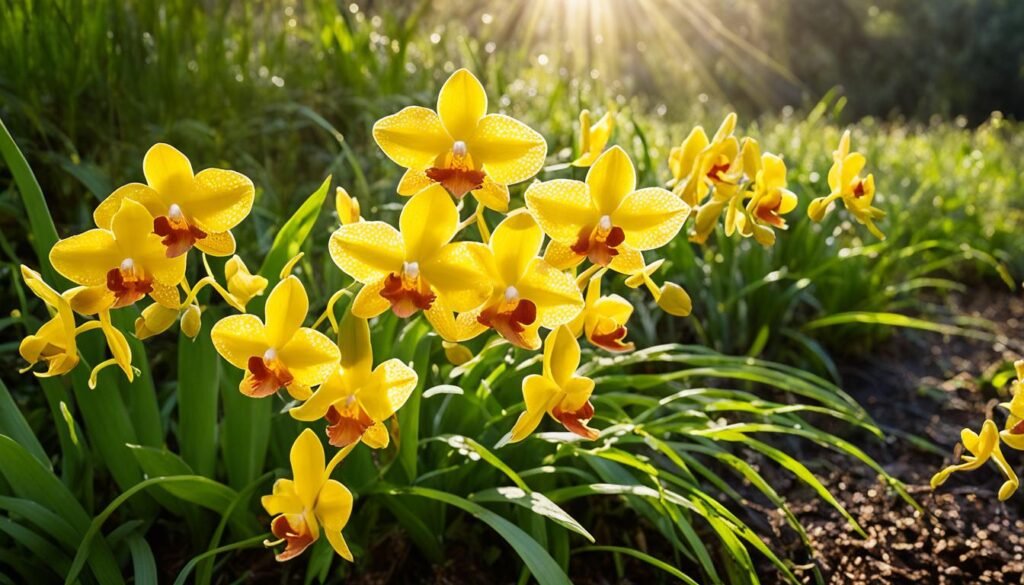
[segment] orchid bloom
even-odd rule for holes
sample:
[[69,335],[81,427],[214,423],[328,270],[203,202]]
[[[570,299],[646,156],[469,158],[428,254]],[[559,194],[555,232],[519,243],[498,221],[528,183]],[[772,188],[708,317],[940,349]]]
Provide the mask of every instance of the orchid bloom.
[[546,413],[558,421],[568,430],[590,440],[596,439],[600,432],[587,426],[587,422],[593,417],[594,409],[589,399],[594,389],[594,380],[576,375],[580,360],[580,347],[575,336],[566,325],[550,331],[544,343],[543,364],[542,374],[527,376],[523,381],[525,412],[521,414],[511,432],[510,442],[521,441],[534,431]]
[[235,252],[235,240],[230,230],[248,216],[253,204],[255,193],[253,182],[242,174],[229,170],[210,168],[195,174],[187,157],[169,144],[158,143],[149,149],[144,157],[143,170],[148,184],[132,183],[117,189],[98,206],[94,213],[94,221],[99,228],[109,228],[113,217],[124,200],[133,200],[143,204],[154,218],[151,224],[152,231],[161,237],[168,257],[185,255],[194,245],[207,255],[228,256]]
[[644,286],[650,291],[658,306],[667,313],[679,317],[687,317],[692,311],[692,299],[683,287],[675,283],[668,281],[664,282],[660,287],[654,281],[652,276],[664,263],[664,259],[659,259],[652,263],[644,265],[642,269],[628,276],[625,280],[626,285],[631,288],[637,288]]
[[385,448],[389,443],[389,434],[384,422],[395,414],[417,387],[417,373],[398,359],[390,359],[374,368],[369,326],[367,320],[356,317],[349,311],[339,326],[340,363],[327,379],[307,401],[289,411],[295,419],[308,422],[326,418],[329,424],[327,431],[330,444],[337,447],[345,447],[360,440],[372,448]]
[[403,208],[399,221],[400,231],[381,221],[364,221],[342,225],[331,237],[329,249],[334,262],[347,274],[364,285],[353,301],[352,311],[356,316],[366,319],[378,316],[390,307],[397,316],[406,318],[423,309],[432,324],[441,316],[452,311],[468,311],[480,305],[491,291],[484,276],[484,259],[488,251],[484,244],[471,242],[449,243],[458,230],[459,215],[454,203],[442,187],[433,185],[414,195]]
[[607,112],[595,123],[591,125],[590,111],[585,109],[580,114],[580,141],[579,148],[580,156],[572,162],[572,166],[583,167],[589,167],[597,160],[607,144],[614,129],[615,119],[611,112]]
[[[538,256],[542,246],[544,234],[533,217],[522,208],[511,214],[498,225],[490,240],[491,254],[486,255],[487,275],[491,282],[492,293],[486,302],[472,311],[460,315],[455,324],[457,332],[447,335],[461,340],[470,339],[491,328],[512,344],[525,349],[537,350],[541,347],[539,328],[554,329],[572,320],[583,306],[583,299],[573,277],[555,268]],[[444,337],[447,332],[442,327],[440,332]]]
[[413,195],[432,183],[439,183],[458,200],[470,192],[482,205],[500,212],[507,210],[509,201],[508,185],[523,181],[535,175],[543,165],[547,150],[546,142],[540,134],[513,118],[499,114],[487,114],[487,95],[481,83],[467,69],[460,69],[451,75],[439,93],[436,112],[420,106],[411,106],[378,121],[373,128],[374,139],[387,156],[407,170],[398,187],[398,194]]
[[1007,409],[1009,413],[1004,430],[999,433],[1003,442],[1012,448],[1018,450],[1024,450],[1024,360],[1019,360],[1014,363],[1017,378],[1012,385],[1012,398],[1010,402],[1000,404],[1003,408]]
[[1000,448],[1000,437],[998,429],[994,421],[989,419],[984,422],[980,435],[966,428],[961,431],[961,443],[971,455],[961,455],[962,463],[951,465],[941,470],[932,477],[930,482],[932,489],[936,489],[944,483],[953,472],[976,470],[992,459],[1006,478],[998,493],[999,500],[1006,500],[1018,489],[1019,481],[1015,472],[1006,460]]
[[849,212],[859,223],[866,225],[870,232],[877,237],[884,240],[885,236],[874,222],[886,216],[885,212],[878,208],[871,206],[875,195],[875,184],[873,174],[861,179],[860,174],[866,163],[866,157],[858,152],[850,152],[851,135],[849,129],[842,135],[838,149],[833,154],[834,161],[827,178],[831,192],[828,196],[813,199],[808,208],[808,216],[815,222],[820,222],[829,211],[831,203],[840,198]]
[[669,184],[690,208],[697,209],[713,188],[725,190],[734,187],[742,177],[742,164],[739,141],[733,134],[737,120],[736,113],[729,113],[710,141],[701,126],[694,128],[680,147],[673,148],[670,152],[669,164],[673,177]]
[[19,353],[28,364],[21,372],[26,372],[40,362],[45,362],[47,368],[45,372],[34,372],[37,377],[48,377],[61,375],[69,372],[76,367],[79,362],[76,341],[77,334],[74,313],[68,300],[46,283],[38,272],[22,265],[21,270],[22,278],[31,291],[53,311],[53,316],[34,333],[25,337],[19,345]]
[[625,341],[628,331],[626,325],[634,309],[633,305],[624,298],[616,294],[601,296],[601,277],[594,276],[587,286],[585,307],[569,326],[577,338],[582,332],[590,343],[605,350],[618,353],[632,351],[635,347],[634,343]]
[[284,542],[287,547],[274,557],[281,562],[295,558],[319,538],[322,530],[331,546],[338,555],[351,562],[353,558],[342,532],[350,517],[353,505],[353,495],[342,483],[329,478],[336,464],[348,452],[343,450],[326,466],[323,447],[315,432],[307,428],[300,434],[291,447],[290,458],[293,479],[278,479],[273,486],[272,494],[263,496],[261,502],[266,512],[274,517],[270,527],[277,541],[265,541],[265,546],[272,547]]
[[240,307],[244,307],[254,297],[262,295],[268,284],[268,280],[262,276],[252,274],[239,256],[235,255],[226,262],[224,268],[224,273],[228,291]]
[[183,279],[186,266],[185,256],[167,257],[160,236],[153,232],[153,218],[143,205],[131,199],[125,199],[109,221],[110,230],[94,229],[59,241],[50,251],[50,261],[57,271],[70,280],[88,288],[77,292],[71,299],[73,309],[84,314],[93,314],[107,309],[128,306],[148,295],[155,301],[169,308],[179,309],[179,297],[177,286]]
[[533,183],[525,193],[526,204],[544,232],[553,240],[544,257],[559,269],[574,267],[587,258],[596,265],[605,266],[624,274],[632,274],[644,266],[642,251],[655,249],[668,243],[680,230],[689,213],[689,206],[670,192],[661,188],[636,189],[636,175],[632,161],[620,147],[614,146],[601,155],[589,170],[585,182],[563,179]]
[[794,210],[798,202],[797,196],[787,189],[786,168],[784,161],[774,154],[765,153],[760,160],[754,178],[754,190],[743,214],[737,216],[739,232],[746,237],[753,236],[761,245],[772,246],[776,238],[772,228],[787,229],[786,221],[782,216]]
[[223,318],[212,328],[211,335],[214,346],[223,358],[246,373],[239,386],[240,392],[254,398],[262,398],[273,394],[283,387],[296,400],[306,400],[311,394],[310,387],[320,384],[328,377],[339,359],[339,349],[327,336],[311,328],[302,327],[309,305],[307,294],[301,282],[294,276],[287,276],[271,291],[266,304],[266,322],[251,314],[234,315]]
[[[739,142],[735,137],[727,136],[722,143],[709,145],[704,155],[705,167],[711,169],[705,183],[714,187],[710,198],[703,202],[696,211],[693,229],[689,240],[698,243],[704,243],[713,231],[724,210],[725,214],[724,229],[726,236],[731,236],[741,224],[742,202],[747,193],[740,186],[745,177],[755,175],[760,165],[760,151],[757,141],[748,137]],[[718,160],[717,165],[707,161]],[[715,172],[716,167],[723,169]],[[716,147],[722,150],[716,153]]]

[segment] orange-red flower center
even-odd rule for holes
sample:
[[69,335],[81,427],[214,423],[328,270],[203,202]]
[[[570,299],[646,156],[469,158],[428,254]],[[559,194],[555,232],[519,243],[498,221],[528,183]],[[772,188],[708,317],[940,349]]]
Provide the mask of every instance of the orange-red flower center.
[[[265,354],[264,356],[252,356],[248,359],[247,368],[248,372],[243,387],[247,389],[246,393],[251,397],[260,398],[276,393],[280,388],[285,387],[292,383],[294,378],[285,366],[275,356]],[[268,354],[272,352],[268,350]]]
[[385,278],[384,286],[379,294],[390,302],[392,310],[399,318],[407,318],[419,311],[429,309],[436,297],[432,291],[428,282],[421,276],[417,263],[413,262],[406,262],[401,273],[391,273]]
[[115,302],[112,308],[118,308],[131,305],[153,290],[152,281],[141,269],[136,268],[130,259],[126,259],[120,267],[109,270],[106,276],[106,288],[115,294]]
[[298,516],[297,521],[298,526],[293,526],[289,520],[289,516],[283,514],[274,518],[271,525],[272,534],[279,539],[286,541],[286,549],[274,556],[279,563],[289,560],[301,554],[315,540],[310,531],[305,521]]
[[452,151],[441,156],[435,161],[435,166],[426,170],[427,177],[443,186],[456,198],[460,199],[467,193],[482,187],[486,174],[481,170],[474,168],[471,157],[468,153],[466,144],[458,140],[453,146]]
[[575,243],[571,245],[572,251],[581,256],[587,256],[592,263],[606,267],[619,252],[616,248],[624,242],[625,234],[621,227],[612,225],[609,216],[603,216],[596,226],[583,228],[580,233]]
[[1024,434],[1024,418],[1015,424],[1010,430],[1010,434],[1017,435]]
[[583,437],[591,440],[596,439],[599,435],[598,431],[587,426],[586,423],[594,416],[594,409],[589,399],[581,408],[575,411],[563,411],[557,405],[552,411],[552,415],[568,430]]
[[612,352],[625,352],[633,350],[635,346],[632,342],[623,342],[628,333],[626,326],[621,325],[611,330],[603,333],[595,331],[589,336],[589,340],[594,344],[602,348]]
[[478,315],[477,320],[480,324],[493,329],[510,342],[525,349],[531,349],[530,344],[522,337],[526,327],[536,322],[537,310],[535,303],[527,299],[521,299],[514,297],[510,299],[505,299],[485,309]]
[[725,162],[720,162],[712,165],[707,174],[708,179],[716,183],[723,181],[721,174],[727,172],[731,165],[727,159]]
[[190,224],[179,210],[171,215],[155,217],[153,223],[153,232],[163,238],[162,242],[166,248],[166,257],[172,258],[185,254],[193,247],[196,241],[207,237],[206,233],[195,226]]
[[368,428],[375,423],[360,406],[353,401],[350,405],[330,406],[325,418],[328,422],[327,432],[330,445],[337,447],[345,447],[359,440]]
[[858,180],[855,185],[853,189],[853,195],[858,198],[863,197],[866,193],[864,185],[864,181]]
[[758,206],[756,210],[756,214],[759,219],[768,224],[781,228],[785,226],[785,221],[778,213],[782,202],[781,197],[775,200],[774,204],[763,204]]

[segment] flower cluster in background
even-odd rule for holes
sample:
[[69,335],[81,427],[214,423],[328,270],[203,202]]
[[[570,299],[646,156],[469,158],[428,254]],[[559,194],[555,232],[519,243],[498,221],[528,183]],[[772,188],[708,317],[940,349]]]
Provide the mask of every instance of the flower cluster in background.
[[[292,479],[279,479],[264,502],[276,540],[267,545],[286,544],[277,560],[293,559],[324,533],[338,555],[353,557],[341,533],[352,511],[353,495],[330,475],[343,458],[361,443],[375,449],[387,448],[398,425],[394,416],[417,387],[417,372],[397,359],[374,360],[370,320],[388,311],[404,319],[422,314],[445,343],[446,355],[456,364],[472,358],[463,342],[491,332],[513,346],[543,353],[541,373],[527,376],[521,384],[525,409],[505,439],[521,442],[548,417],[584,439],[597,439],[601,431],[592,428],[594,380],[579,375],[582,338],[597,349],[612,352],[632,351],[627,324],[634,308],[624,297],[602,292],[603,282],[617,275],[629,288],[647,287],[658,307],[670,315],[687,316],[693,305],[680,284],[654,280],[664,261],[655,252],[679,236],[690,217],[689,239],[704,244],[724,216],[724,235],[739,234],[771,247],[799,200],[788,188],[783,157],[762,152],[754,139],[735,137],[736,115],[729,115],[711,139],[699,126],[671,154],[669,188],[637,185],[636,167],[622,148],[608,145],[614,132],[615,114],[609,111],[593,124],[588,110],[581,113],[579,155],[570,166],[587,168],[585,181],[563,178],[534,182],[525,188],[524,205],[513,210],[509,187],[540,174],[548,153],[545,138],[520,121],[488,110],[486,91],[468,70],[458,70],[442,86],[435,111],[414,105],[376,122],[372,135],[386,155],[406,170],[396,190],[407,199],[396,226],[362,217],[359,203],[340,188],[335,199],[340,225],[329,240],[332,261],[358,285],[336,292],[323,316],[308,326],[310,302],[302,281],[291,273],[297,258],[290,260],[267,297],[262,317],[247,312],[246,306],[270,285],[266,277],[252,274],[236,251],[231,230],[248,216],[255,196],[253,182],[237,172],[211,168],[195,174],[186,156],[166,144],[155,144],[142,162],[147,184],[133,183],[117,189],[94,210],[95,229],[59,241],[49,256],[56,271],[76,285],[61,294],[23,265],[25,284],[50,307],[53,317],[19,347],[30,368],[45,363],[41,376],[65,375],[78,364],[77,335],[101,329],[112,357],[92,367],[90,385],[104,367],[117,366],[130,380],[135,374],[126,334],[114,325],[110,312],[152,299],[134,323],[138,340],[158,335],[179,322],[182,333],[195,338],[203,324],[198,292],[208,286],[238,313],[220,319],[210,331],[215,348],[228,363],[244,372],[238,391],[254,400],[286,392],[291,416],[302,422],[325,421],[328,444],[338,449],[329,463],[315,431],[304,429],[291,448]],[[850,135],[845,133],[828,177],[831,193],[809,203],[809,218],[819,222],[837,199],[876,236],[883,237],[874,222],[885,214],[872,206],[874,177],[860,178],[866,158],[850,149]],[[975,468],[990,457],[1004,462],[988,425],[981,435],[964,436],[975,459],[957,469]],[[185,275],[191,249],[200,251],[205,276],[191,284]],[[206,255],[230,256],[220,281],[206,262]],[[1024,408],[1015,398],[1006,432],[1014,436]],[[335,303],[346,295],[352,297],[340,322],[334,316]],[[491,227],[487,213],[502,217]],[[331,331],[318,330],[327,317]]]

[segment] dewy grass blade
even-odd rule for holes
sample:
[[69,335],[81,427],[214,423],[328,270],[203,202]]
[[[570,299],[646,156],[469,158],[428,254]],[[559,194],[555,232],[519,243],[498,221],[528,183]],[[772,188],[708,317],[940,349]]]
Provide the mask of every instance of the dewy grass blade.
[[177,435],[182,458],[200,475],[213,478],[216,465],[217,447],[218,396],[220,384],[220,359],[212,344],[208,328],[204,328],[194,340],[179,334],[177,371],[178,375],[177,393],[178,397],[178,430]]

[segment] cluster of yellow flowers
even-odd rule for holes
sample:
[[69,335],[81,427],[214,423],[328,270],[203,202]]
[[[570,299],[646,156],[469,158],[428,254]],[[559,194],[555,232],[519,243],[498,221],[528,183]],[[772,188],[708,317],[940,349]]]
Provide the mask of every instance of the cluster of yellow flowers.
[[[591,126],[589,111],[581,113],[581,156],[571,164],[589,168],[584,181],[561,179],[534,182],[525,190],[525,207],[510,211],[509,185],[532,179],[543,167],[548,147],[542,135],[509,116],[487,113],[487,93],[470,71],[458,70],[441,88],[436,111],[415,105],[378,121],[372,131],[377,144],[392,160],[407,169],[396,190],[408,198],[396,227],[362,219],[358,202],[339,188],[336,204],[341,225],[330,238],[329,253],[339,268],[361,285],[339,325],[332,308],[345,289],[331,297],[326,312],[338,341],[305,324],[310,299],[289,261],[267,299],[263,318],[246,313],[246,305],[269,285],[265,277],[252,274],[238,255],[226,262],[222,286],[211,271],[205,255],[232,256],[236,246],[231,230],[249,214],[255,197],[252,181],[233,170],[207,169],[195,175],[185,155],[163,143],[150,148],[143,163],[147,184],[132,183],[113,192],[94,212],[97,228],[59,241],[49,255],[55,270],[78,286],[60,294],[27,267],[21,267],[25,282],[53,311],[54,317],[22,342],[21,353],[31,366],[44,361],[47,375],[65,374],[77,365],[76,335],[101,328],[113,357],[93,368],[90,385],[105,366],[116,365],[132,379],[131,351],[124,334],[112,325],[110,311],[152,297],[134,326],[139,340],[167,331],[179,317],[182,331],[193,338],[202,327],[197,293],[208,285],[239,313],[220,319],[210,331],[214,346],[224,359],[244,372],[239,392],[258,399],[284,391],[296,402],[288,412],[299,421],[326,420],[328,442],[339,449],[328,465],[317,434],[305,429],[291,448],[292,480],[280,479],[263,501],[278,543],[287,543],[278,560],[294,558],[319,537],[321,527],[338,555],[352,559],[341,532],[352,510],[352,494],[329,475],[358,442],[380,449],[390,444],[388,423],[418,385],[416,372],[396,358],[374,365],[368,321],[389,310],[403,319],[422,312],[444,342],[448,357],[465,360],[467,350],[458,344],[492,330],[515,347],[543,351],[542,373],[523,380],[524,410],[507,438],[515,443],[529,436],[547,415],[572,432],[591,440],[599,435],[591,426],[593,381],[577,374],[581,356],[579,336],[612,353],[632,350],[626,325],[634,307],[622,296],[601,294],[602,278],[609,271],[624,275],[628,287],[647,287],[662,310],[681,317],[691,313],[691,299],[680,285],[653,279],[663,260],[647,263],[642,252],[658,249],[676,238],[689,216],[696,216],[692,240],[704,242],[725,210],[725,229],[770,245],[798,199],[786,187],[786,168],[780,156],[761,154],[756,141],[733,137],[736,115],[729,115],[711,141],[699,127],[670,155],[671,188],[637,188],[636,172],[627,152],[616,146],[606,149],[615,123],[610,112]],[[832,193],[811,203],[811,218],[819,221],[833,200],[841,199],[854,216],[872,229],[881,212],[871,206],[873,178],[859,179],[865,157],[849,151],[849,133],[843,136],[829,179]],[[191,285],[185,277],[188,252],[194,247],[203,253],[204,278]],[[504,216],[491,232],[484,210]],[[467,194],[478,202],[462,220]],[[96,318],[77,325],[75,314]],[[476,236],[459,236],[475,225]]]
[[983,423],[980,434],[966,428],[961,431],[961,443],[970,455],[960,455],[963,463],[953,464],[941,470],[931,478],[931,487],[934,489],[942,485],[953,472],[976,470],[992,459],[1006,479],[998,491],[999,500],[1006,500],[1014,494],[1020,485],[1019,479],[1001,451],[1000,442],[1015,450],[1024,451],[1024,359],[1014,363],[1017,378],[1012,385],[1012,397],[1010,402],[998,405],[1008,411],[1004,430],[999,431],[995,422],[990,418]]

